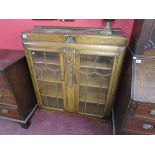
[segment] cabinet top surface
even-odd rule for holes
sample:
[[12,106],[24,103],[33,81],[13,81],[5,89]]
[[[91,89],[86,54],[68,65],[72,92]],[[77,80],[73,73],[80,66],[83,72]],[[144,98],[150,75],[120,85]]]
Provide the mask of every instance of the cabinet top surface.
[[98,28],[88,28],[70,27],[64,27],[56,26],[58,27],[42,26],[35,26],[32,30],[28,31],[22,33],[22,39],[24,44],[28,42],[42,41],[47,42],[53,42],[66,43],[66,38],[70,37],[73,38],[75,44],[84,44],[105,45],[124,46],[126,46],[127,42],[127,38],[123,35],[122,30],[118,29],[112,29],[112,34],[108,35],[102,33],[100,32],[104,29]]
[[0,49],[0,70],[4,70],[5,69],[19,60],[24,57],[24,52],[22,51],[12,50]]
[[43,33],[47,34],[45,33],[52,34],[65,34],[82,35],[93,35],[103,37],[122,37],[126,38],[123,34],[122,30],[120,29],[112,29],[113,34],[111,35],[106,35],[101,33],[101,31],[104,29],[98,28],[94,28],[86,27],[88,28],[72,27],[63,27],[58,26],[54,27],[50,26],[33,26],[35,27],[31,30],[26,32],[30,33],[28,32],[35,33]]

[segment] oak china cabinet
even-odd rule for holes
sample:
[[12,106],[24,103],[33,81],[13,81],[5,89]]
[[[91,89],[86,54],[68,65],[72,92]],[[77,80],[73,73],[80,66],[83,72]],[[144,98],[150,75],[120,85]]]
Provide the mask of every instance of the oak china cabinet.
[[62,27],[55,27],[37,26],[32,30],[22,33],[22,38],[26,56],[37,98],[39,107],[44,110],[65,111],[85,115],[107,118],[111,112],[111,108],[115,98],[118,82],[123,60],[125,54],[126,38],[122,33],[122,31],[117,29],[113,30],[113,34],[109,35],[100,33],[102,29],[96,28],[84,28]]

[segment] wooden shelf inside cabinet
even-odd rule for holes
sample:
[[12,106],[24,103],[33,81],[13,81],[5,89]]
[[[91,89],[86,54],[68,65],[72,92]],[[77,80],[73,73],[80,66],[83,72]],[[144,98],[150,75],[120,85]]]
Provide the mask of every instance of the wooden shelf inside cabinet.
[[62,90],[60,86],[61,86],[61,84],[57,84],[57,85],[54,83],[44,82],[40,82],[40,87],[41,85],[40,90],[41,95],[46,96],[58,98],[63,98],[63,94]]
[[36,60],[35,59],[34,64],[43,64],[56,65],[60,65],[60,63],[55,61],[56,62],[50,61],[45,61],[41,60],[43,61],[39,60]]
[[90,91],[88,88],[88,91],[87,91],[83,89],[81,89],[80,94],[80,101],[92,103],[103,104],[105,104],[106,98],[106,94],[102,93],[104,92],[100,93],[99,94],[100,89],[98,87],[98,91]]
[[87,82],[83,76],[81,79],[80,77],[80,86],[90,87],[101,88],[108,89],[108,85],[109,83],[108,79],[103,79],[103,77],[100,81],[96,79],[88,79]]
[[47,93],[41,93],[42,96],[46,96],[54,98],[58,98],[62,99],[63,98],[61,93],[58,93],[58,94],[54,91],[50,91],[52,90],[48,91]]
[[[100,98],[99,100],[97,96],[87,95],[85,100],[85,96],[81,96],[80,99],[80,101],[87,102],[91,103],[100,104],[104,105],[105,103],[105,96],[103,96],[104,98],[101,100]],[[102,100],[103,100],[103,101],[102,102]]]
[[58,99],[62,99],[64,98],[60,95],[56,96],[56,94],[45,94],[41,93],[41,96],[53,98]]
[[36,79],[40,82],[44,82],[55,83],[62,84],[62,82],[60,81],[56,81],[53,79],[52,78],[50,79],[46,78],[48,79]]
[[83,68],[94,68],[99,69],[112,70],[112,65],[105,63],[95,63],[97,64],[90,62],[83,61],[80,63],[80,67]]
[[37,76],[37,80],[39,81],[53,83],[57,83],[61,84],[62,82],[61,76],[60,75],[55,77],[56,76],[51,76],[51,75],[48,71],[47,75],[45,72],[45,76],[41,77],[42,76]]

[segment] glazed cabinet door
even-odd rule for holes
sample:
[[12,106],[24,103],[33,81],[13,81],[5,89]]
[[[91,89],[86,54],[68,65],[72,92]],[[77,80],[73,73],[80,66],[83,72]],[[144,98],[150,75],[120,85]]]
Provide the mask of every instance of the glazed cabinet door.
[[63,90],[64,88],[64,77],[63,62],[62,53],[58,51],[54,52],[52,51],[48,52],[44,51],[29,51],[29,59],[31,59],[32,64],[33,74],[35,81],[35,86],[37,89],[37,94],[40,106],[43,107],[47,108],[60,110],[64,110],[64,106],[65,102]]
[[95,116],[103,117],[110,103],[109,103],[111,99],[110,97],[111,93],[113,78],[116,68],[114,64],[116,63],[117,59],[118,58],[114,55],[109,56],[102,53],[102,55],[89,55],[80,53],[82,54],[76,54],[76,60],[77,64],[76,73],[77,73],[76,78],[76,93],[77,95],[76,102],[78,105],[79,109],[79,113]]
[[110,107],[113,102],[114,94],[116,86],[121,63],[120,62],[122,59],[118,52],[108,53],[110,52],[92,52],[88,51],[88,53],[72,48],[64,47],[57,51],[41,51],[28,50],[28,61],[31,61],[27,64],[32,64],[31,68],[33,71],[32,76],[33,76],[36,93],[38,100],[40,106],[45,109],[62,110],[70,112],[79,113],[86,115],[101,117],[105,117],[111,107]]

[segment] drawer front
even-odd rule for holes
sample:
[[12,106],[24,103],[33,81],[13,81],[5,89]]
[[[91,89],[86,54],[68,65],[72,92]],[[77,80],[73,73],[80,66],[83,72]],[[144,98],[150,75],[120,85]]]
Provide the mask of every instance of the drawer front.
[[6,105],[10,105],[17,106],[14,95],[12,93],[9,89],[5,88],[0,88],[0,104]]
[[134,113],[134,117],[145,118],[155,120],[155,105],[142,104],[138,104]]
[[0,116],[13,118],[16,119],[20,119],[20,114],[18,110],[18,109],[6,106],[0,105]]
[[142,120],[138,119],[134,119],[131,118],[127,119],[127,120],[123,130],[125,131],[138,133],[145,134],[155,134],[155,122],[151,121]]
[[4,76],[2,72],[0,72],[0,88],[2,86],[6,86],[7,84],[7,83]]

